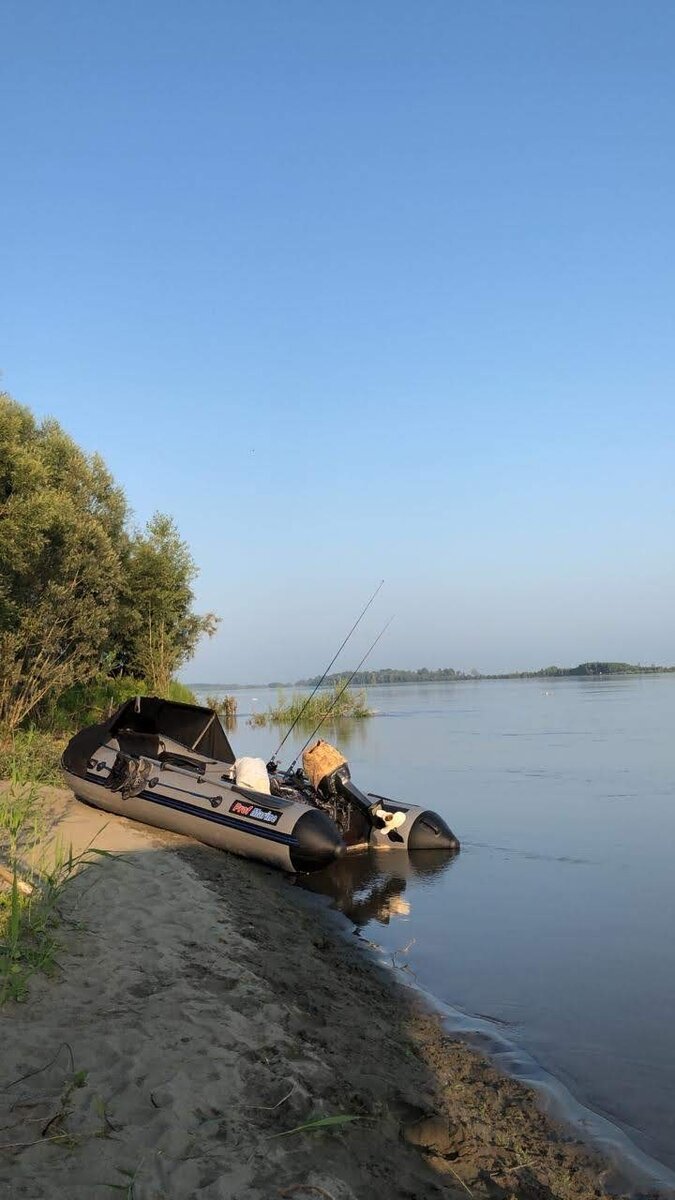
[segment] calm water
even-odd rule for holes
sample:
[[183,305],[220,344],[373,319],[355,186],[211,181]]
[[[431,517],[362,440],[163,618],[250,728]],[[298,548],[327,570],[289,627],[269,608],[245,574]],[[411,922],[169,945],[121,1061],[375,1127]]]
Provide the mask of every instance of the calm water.
[[[488,1021],[488,1026],[562,1082],[585,1105],[616,1122],[643,1151],[675,1170],[675,889],[672,857],[675,847],[675,794],[672,747],[675,722],[675,675],[606,680],[502,681],[368,689],[377,716],[352,730],[324,731],[346,751],[357,784],[434,808],[444,815],[462,843],[461,854],[434,871],[391,855],[363,859],[314,882],[371,938],[412,969],[420,985],[445,1004]],[[270,730],[251,729],[242,718],[232,736],[236,752],[268,755],[276,747]],[[264,691],[238,692],[240,712],[267,707],[271,696]]]

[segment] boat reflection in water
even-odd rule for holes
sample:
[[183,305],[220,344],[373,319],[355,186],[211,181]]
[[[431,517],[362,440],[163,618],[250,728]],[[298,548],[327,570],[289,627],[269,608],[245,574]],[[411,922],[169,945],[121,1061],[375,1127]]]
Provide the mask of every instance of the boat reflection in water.
[[459,854],[459,850],[437,851],[420,851],[405,853],[393,851],[385,854],[369,852],[346,855],[328,868],[310,875],[298,877],[297,884],[302,888],[331,898],[333,905],[360,928],[373,921],[388,925],[392,918],[407,916],[410,912],[410,901],[403,897],[409,881],[425,884],[450,869]]

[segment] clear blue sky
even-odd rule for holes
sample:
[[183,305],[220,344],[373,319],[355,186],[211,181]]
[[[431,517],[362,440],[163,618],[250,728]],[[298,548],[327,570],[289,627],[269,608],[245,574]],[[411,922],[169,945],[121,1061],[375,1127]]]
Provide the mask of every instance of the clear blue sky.
[[380,576],[388,585],[349,662],[392,611],[397,617],[371,664],[506,669],[596,657],[675,662],[675,566],[673,551],[675,392],[675,6],[671,0],[375,0],[193,1],[6,0],[2,6],[0,363],[6,390],[41,414],[53,414],[82,445],[100,451],[127,491],[139,523],[158,508],[174,514],[201,567],[197,603],[224,616],[219,636],[201,650],[185,677],[210,680],[293,678],[321,667]]

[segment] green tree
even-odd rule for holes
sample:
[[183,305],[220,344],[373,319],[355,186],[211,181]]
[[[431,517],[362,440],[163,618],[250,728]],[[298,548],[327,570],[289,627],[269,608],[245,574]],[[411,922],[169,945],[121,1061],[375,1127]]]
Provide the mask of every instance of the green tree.
[[198,615],[194,613],[192,584],[198,572],[188,546],[180,537],[173,519],[157,512],[143,532],[138,532],[126,540],[122,556],[122,575],[118,610],[111,637],[111,652],[115,657],[115,671],[146,679],[152,692],[167,695],[171,679],[183,664],[191,658],[201,637],[214,635],[219,619],[212,613]]
[[98,455],[86,455],[53,419],[38,423],[29,410],[2,393],[0,397],[0,724],[12,730],[48,695],[96,674],[115,605],[120,578],[118,546],[128,511],[123,492],[118,488]]

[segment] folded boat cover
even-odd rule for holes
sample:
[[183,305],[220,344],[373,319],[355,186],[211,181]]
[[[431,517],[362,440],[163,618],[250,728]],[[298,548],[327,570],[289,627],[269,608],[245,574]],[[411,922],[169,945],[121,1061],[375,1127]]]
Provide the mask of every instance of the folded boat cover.
[[315,790],[326,776],[331,774],[338,768],[347,763],[346,759],[337,749],[327,742],[320,739],[312,747],[304,752],[302,758],[304,771]]
[[[88,761],[97,749],[119,733],[143,734],[149,737],[167,737],[207,758],[233,765],[235,757],[220,721],[212,709],[170,701],[155,697],[137,697],[126,702],[105,721],[80,731],[67,745],[62,760],[66,770],[81,777],[86,777]],[[148,747],[139,748],[139,753],[149,754]]]

